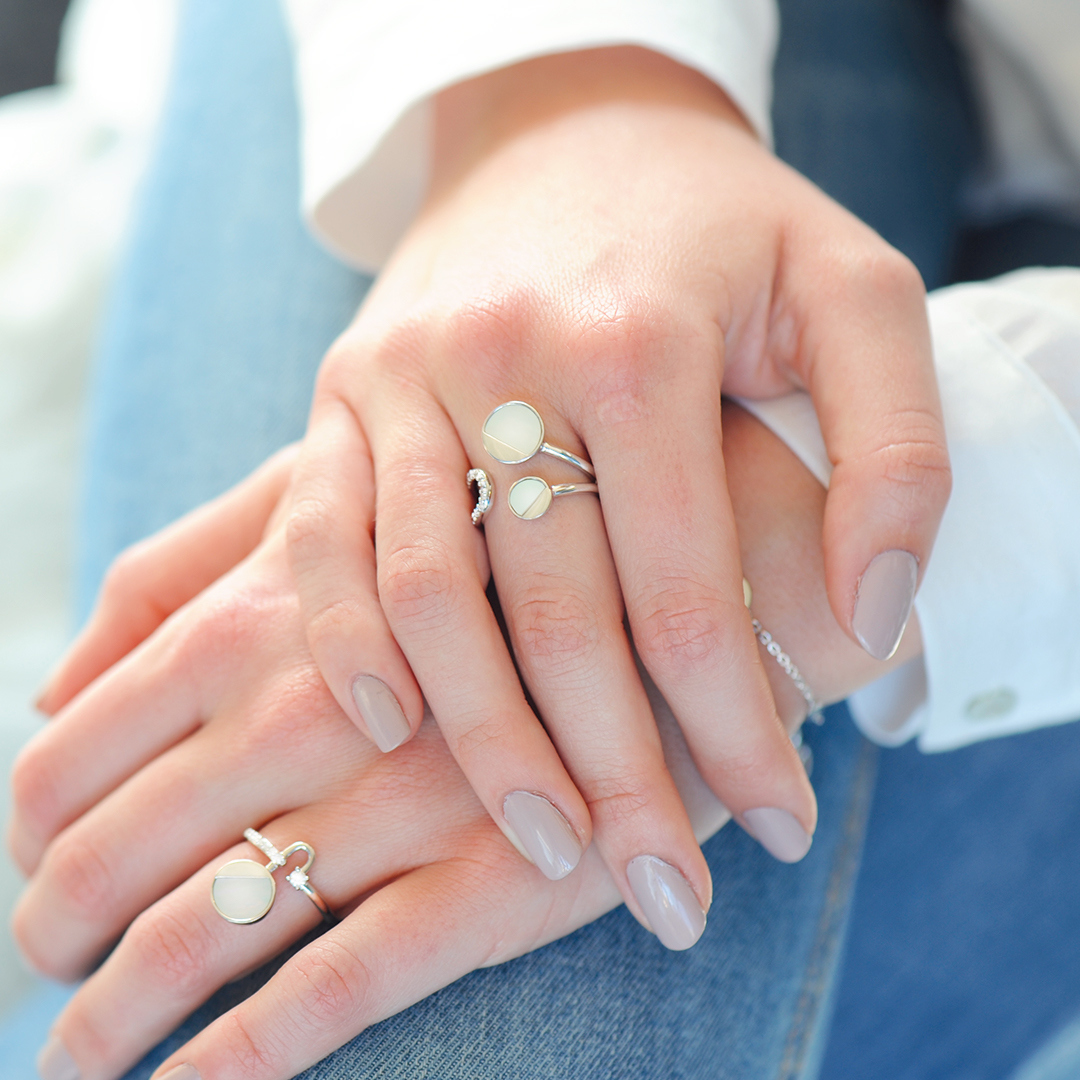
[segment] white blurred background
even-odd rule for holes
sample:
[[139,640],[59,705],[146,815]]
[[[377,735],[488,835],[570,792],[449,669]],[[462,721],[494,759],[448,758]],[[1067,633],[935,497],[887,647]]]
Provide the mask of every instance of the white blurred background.
[[[56,71],[58,84],[0,96],[0,737],[0,772],[5,822],[10,806],[7,776],[19,748],[41,722],[29,704],[72,632],[70,611],[72,547],[78,488],[77,463],[85,385],[102,299],[149,146],[167,75],[175,10],[175,0],[74,0],[63,22]],[[34,84],[26,15],[12,34],[10,21],[26,11],[43,27],[41,0],[10,4],[0,4],[0,38],[9,30],[0,57],[6,76]],[[0,933],[0,1021],[41,989],[23,967],[7,931]],[[6,923],[22,882],[6,855],[0,858],[0,910]],[[4,1055],[3,1077],[12,1080],[18,1066]]]

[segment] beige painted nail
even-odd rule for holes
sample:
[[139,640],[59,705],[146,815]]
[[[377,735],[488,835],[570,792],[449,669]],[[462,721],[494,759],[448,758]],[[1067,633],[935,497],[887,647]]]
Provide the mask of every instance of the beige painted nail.
[[672,950],[685,950],[695,944],[705,929],[706,916],[688,882],[675,867],[654,856],[644,855],[631,860],[627,867],[627,876],[633,892],[653,931],[663,945]]
[[744,811],[739,818],[747,832],[778,860],[787,863],[798,862],[808,853],[812,843],[812,838],[792,814],[784,809],[764,807]]
[[900,550],[890,550],[880,554],[873,559],[860,579],[852,623],[853,630],[859,642],[870,655],[879,660],[887,660],[896,652],[910,616],[916,591],[918,562],[911,553]]
[[581,859],[582,847],[570,824],[560,811],[546,798],[527,791],[514,791],[505,797],[503,809],[507,822],[535,865],[551,880],[559,880],[571,873]]
[[177,1066],[155,1080],[201,1080],[200,1074],[194,1066],[185,1063]]
[[80,1080],[80,1071],[64,1045],[56,1036],[50,1036],[38,1055],[36,1063],[38,1073],[41,1080]]
[[385,753],[391,751],[406,741],[411,733],[411,728],[396,697],[391,690],[382,680],[370,675],[360,675],[352,683],[352,696],[357,708],[378,748]]

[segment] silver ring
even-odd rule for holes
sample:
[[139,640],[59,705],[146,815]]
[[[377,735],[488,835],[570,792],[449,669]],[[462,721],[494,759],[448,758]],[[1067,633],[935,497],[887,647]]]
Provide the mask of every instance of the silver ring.
[[265,866],[251,859],[237,859],[224,864],[215,874],[211,889],[211,901],[216,911],[229,922],[243,925],[258,922],[269,912],[276,895],[276,885],[273,872],[286,864],[289,858],[298,851],[304,852],[307,858],[304,864],[293,869],[285,878],[290,885],[307,896],[317,908],[325,922],[333,925],[338,921],[325,900],[311,884],[308,875],[315,859],[314,849],[306,842],[294,842],[281,851],[253,828],[244,830],[244,838],[263,853],[270,860]]
[[493,501],[494,489],[490,476],[483,469],[470,469],[467,474],[466,479],[467,486],[471,489],[474,483],[477,488],[477,500],[471,514],[472,523],[478,527],[482,524],[484,517],[490,509]]
[[526,520],[535,520],[546,513],[555,497],[577,493],[591,493],[598,494],[598,487],[595,483],[550,485],[540,477],[529,476],[520,479],[512,485],[508,494],[508,503],[512,512],[519,518]]
[[544,440],[544,422],[534,407],[523,401],[509,401],[493,409],[485,421],[482,430],[482,436],[484,447],[493,459],[504,464],[522,464],[539,453],[547,454],[576,467],[591,478],[596,476],[591,462],[571,452],[551,445]]

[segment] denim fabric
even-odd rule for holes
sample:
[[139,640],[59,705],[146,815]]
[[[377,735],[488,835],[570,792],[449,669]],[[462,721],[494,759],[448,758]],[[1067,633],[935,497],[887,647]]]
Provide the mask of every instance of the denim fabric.
[[[322,352],[346,323],[368,284],[318,251],[297,221],[296,124],[289,58],[279,14],[263,0],[187,0],[167,117],[104,335],[94,397],[80,579],[84,612],[109,559],[124,546],[232,483],[275,448],[301,434],[314,373]],[[686,954],[668,954],[622,910],[528,957],[472,975],[367,1032],[311,1070],[310,1078],[546,1077],[632,1080],[813,1077],[820,1056],[877,757],[839,709],[832,709],[825,729],[810,732],[822,818],[812,852],[801,865],[781,867],[733,827],[705,845],[717,893],[703,941]],[[790,0],[777,74],[776,130],[779,151],[912,256],[931,285],[945,280],[955,233],[955,191],[974,145],[957,70],[942,30],[940,5],[869,0]],[[966,828],[943,816],[929,841],[904,827],[915,818],[899,771],[876,816],[881,852],[874,852],[825,1072],[831,1078],[896,1076],[913,1039],[941,1037],[917,1002],[878,997],[882,968],[862,959],[883,937],[879,912],[895,913],[887,889],[919,893],[922,868],[897,855],[936,842],[942,869],[968,866],[941,838],[972,839],[994,790],[965,788]],[[265,971],[222,991],[129,1075],[142,1078],[184,1039],[267,977]],[[918,947],[921,926],[912,918],[885,926],[889,965],[916,955],[933,970],[935,953]],[[975,891],[995,874],[990,861],[962,882]],[[951,951],[950,981],[964,984],[969,965]],[[929,773],[916,798],[946,797]],[[867,1061],[855,1051],[871,1044],[888,1051]],[[882,875],[874,859],[906,876]],[[965,988],[976,997],[987,985],[973,981]],[[912,751],[886,757],[904,763]]]

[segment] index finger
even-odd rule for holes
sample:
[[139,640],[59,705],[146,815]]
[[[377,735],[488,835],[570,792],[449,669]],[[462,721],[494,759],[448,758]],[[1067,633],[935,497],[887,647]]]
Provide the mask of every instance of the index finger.
[[840,626],[877,660],[888,660],[900,645],[951,489],[951,474],[921,278],[912,263],[853,218],[849,235],[839,241],[806,224],[794,229],[789,252],[791,270],[782,287],[793,299],[801,344],[793,365],[811,393],[833,470],[826,505],[823,537],[826,583],[831,608]]

